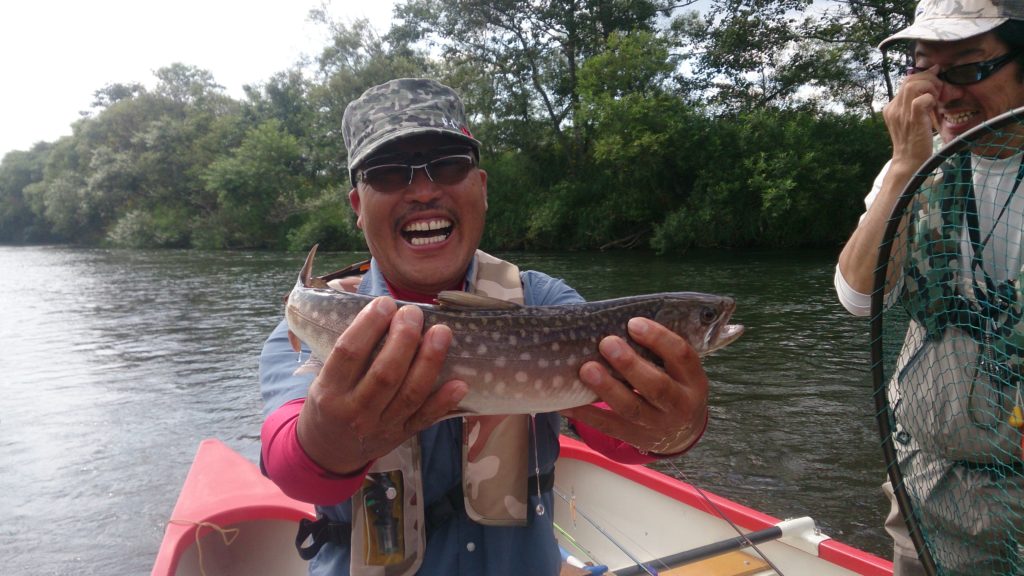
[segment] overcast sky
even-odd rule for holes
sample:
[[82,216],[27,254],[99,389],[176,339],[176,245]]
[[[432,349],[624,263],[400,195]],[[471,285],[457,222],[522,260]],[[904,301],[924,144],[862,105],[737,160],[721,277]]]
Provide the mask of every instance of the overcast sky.
[[152,89],[156,82],[152,72],[176,62],[208,70],[229,95],[240,99],[243,85],[260,83],[295,63],[302,54],[316,55],[328,40],[324,28],[308,21],[308,10],[329,2],[328,10],[335,20],[345,22],[368,17],[380,33],[388,30],[393,0],[38,0],[4,0],[0,8],[0,157],[12,150],[26,150],[39,141],[52,141],[71,133],[70,126],[92,104],[94,92],[108,84],[139,82]]

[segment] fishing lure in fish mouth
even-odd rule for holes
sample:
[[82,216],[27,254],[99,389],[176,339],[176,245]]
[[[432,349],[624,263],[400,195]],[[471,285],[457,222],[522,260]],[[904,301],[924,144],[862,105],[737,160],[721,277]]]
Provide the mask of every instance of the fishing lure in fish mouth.
[[[552,412],[589,404],[598,398],[579,378],[579,369],[586,361],[601,360],[598,343],[610,334],[620,336],[645,358],[656,360],[649,351],[629,339],[626,325],[632,317],[645,317],[660,323],[682,337],[701,357],[726,347],[742,335],[744,326],[729,323],[736,306],[731,297],[693,292],[658,293],[591,302],[551,306],[524,306],[467,292],[441,292],[436,306],[418,305],[424,313],[424,329],[442,323],[453,331],[447,359],[436,385],[455,379],[466,381],[470,389],[455,411],[445,417],[496,414],[528,414]],[[322,361],[330,354],[336,340],[373,298],[333,289],[329,283],[338,277],[336,273],[317,278],[312,275],[316,246],[308,255],[294,287],[287,299],[285,312],[293,345],[297,347],[300,341],[310,348],[313,360]]]

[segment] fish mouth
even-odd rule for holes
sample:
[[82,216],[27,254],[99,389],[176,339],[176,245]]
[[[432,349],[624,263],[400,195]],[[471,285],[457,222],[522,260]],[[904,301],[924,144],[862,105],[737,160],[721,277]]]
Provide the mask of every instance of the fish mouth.
[[745,326],[737,324],[726,324],[717,326],[715,332],[712,336],[709,343],[709,351],[713,351],[727,346],[739,338],[744,332]]
[[446,217],[432,217],[430,218],[422,218],[407,222],[400,228],[400,234],[405,241],[415,247],[427,246],[442,243],[450,237],[454,229],[454,221]]
[[735,303],[731,301],[726,301],[719,319],[709,331],[705,340],[705,350],[704,355],[710,353],[729,345],[739,338],[744,333],[745,327],[739,324],[729,324],[732,314],[735,309]]

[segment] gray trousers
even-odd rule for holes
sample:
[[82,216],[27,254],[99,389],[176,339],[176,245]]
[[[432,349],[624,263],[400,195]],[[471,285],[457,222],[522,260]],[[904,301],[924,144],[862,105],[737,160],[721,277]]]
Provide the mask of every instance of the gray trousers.
[[893,576],[925,576],[926,572],[919,558],[914,545],[910,537],[906,523],[901,514],[893,491],[891,482],[887,481],[882,484],[882,490],[890,502],[890,510],[884,525],[886,530],[893,539]]
[[[916,513],[921,527],[940,573],[949,575],[1024,574],[1024,562],[1018,542],[1024,541],[1024,477],[1018,474],[1001,472],[996,468],[981,469],[939,458],[920,450],[913,440],[905,438],[906,443],[896,444],[900,467],[908,493],[918,509]],[[906,524],[899,510],[890,481],[881,486],[892,504],[884,527],[894,540],[894,576],[924,575],[925,571],[918,557]]]

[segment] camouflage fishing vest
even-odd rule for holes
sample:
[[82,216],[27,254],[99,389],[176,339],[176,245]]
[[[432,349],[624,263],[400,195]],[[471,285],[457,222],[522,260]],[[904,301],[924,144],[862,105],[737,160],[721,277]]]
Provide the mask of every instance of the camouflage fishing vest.
[[[963,273],[963,260],[969,257],[960,250],[964,226],[968,219],[968,208],[974,197],[970,153],[964,152],[950,159],[943,167],[942,176],[933,180],[931,185],[924,187],[912,206],[913,216],[909,237],[908,260],[901,299],[908,313],[924,327],[928,340],[941,337],[946,328],[952,326],[968,332],[979,344],[990,347],[996,361],[1011,366],[1018,375],[1024,348],[1024,325],[1022,315],[1024,267],[1007,281],[996,283],[985,280],[983,271],[974,276]],[[978,254],[985,248],[976,237],[971,238]],[[1024,163],[1018,170],[1017,184],[1024,176]]]
[[[950,459],[983,462],[1005,459],[1008,454],[1019,454],[1019,432],[1005,424],[1019,383],[1024,352],[1024,325],[1022,315],[1024,269],[996,284],[982,270],[973,274],[975,257],[979,264],[986,243],[979,241],[970,154],[966,151],[947,160],[940,173],[925,184],[908,209],[909,218],[906,262],[899,301],[912,320],[890,384],[890,402],[896,407],[897,420],[923,447]],[[974,254],[965,254],[962,243],[967,232]],[[1018,170],[1018,183],[1024,175],[1024,164]]]
[[[352,499],[352,523],[350,571],[353,576],[406,576],[414,574],[420,567],[426,539],[424,517],[422,465],[419,438],[414,436],[372,465],[362,486]],[[526,415],[464,417],[462,449],[462,488],[466,514],[480,524],[499,526],[524,526],[527,521],[528,452],[530,418]],[[478,250],[474,274],[469,283],[473,293],[523,304],[524,294],[518,267]]]

